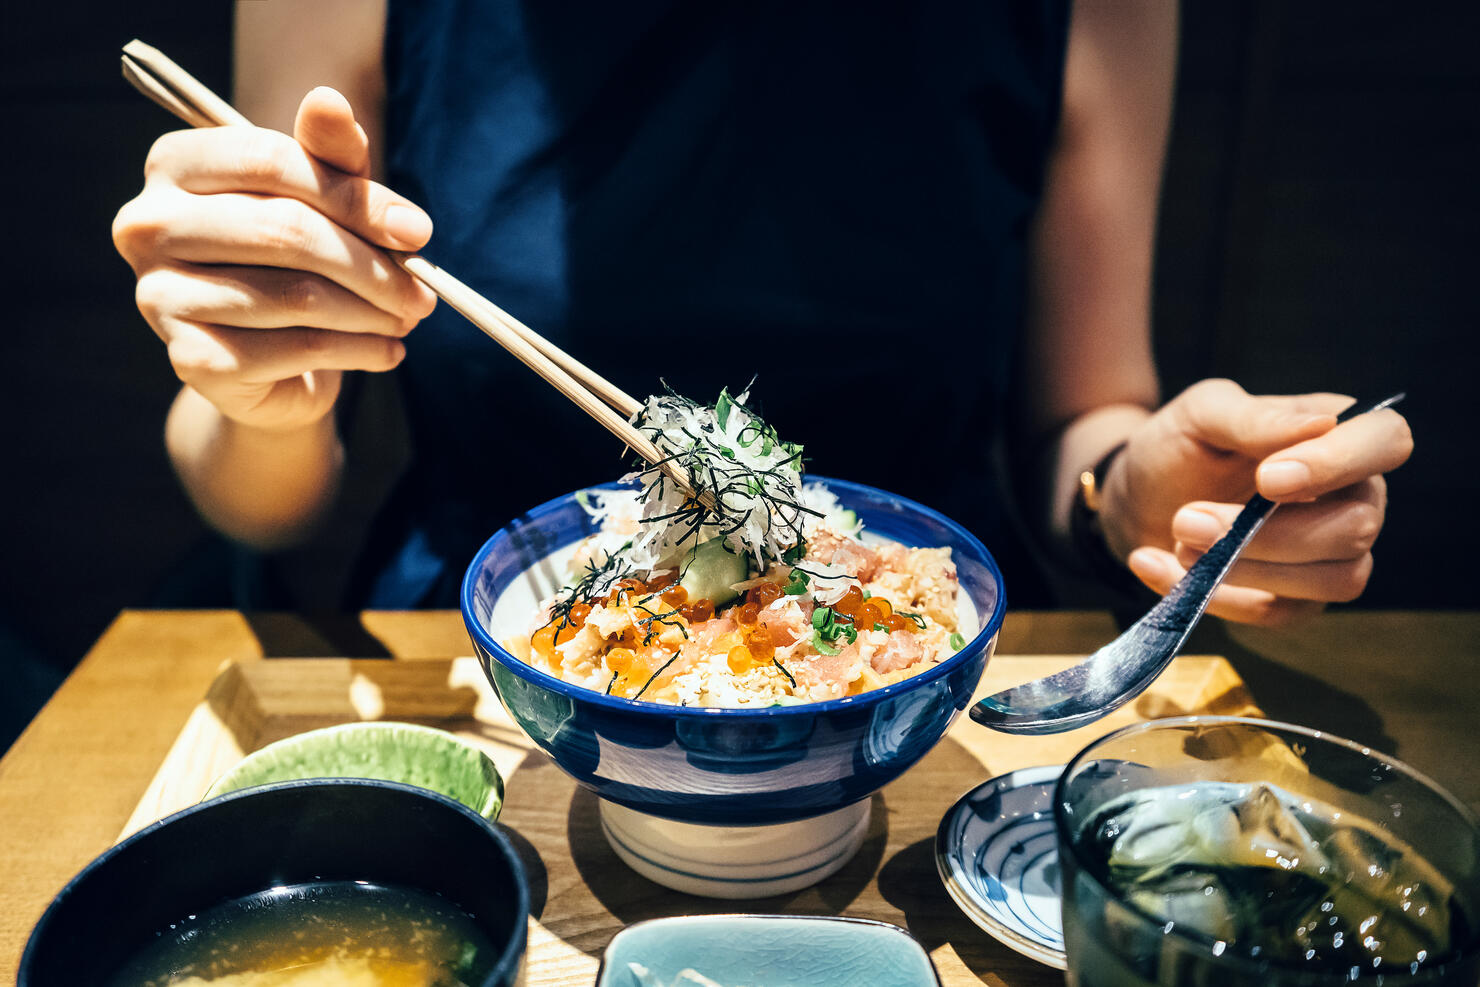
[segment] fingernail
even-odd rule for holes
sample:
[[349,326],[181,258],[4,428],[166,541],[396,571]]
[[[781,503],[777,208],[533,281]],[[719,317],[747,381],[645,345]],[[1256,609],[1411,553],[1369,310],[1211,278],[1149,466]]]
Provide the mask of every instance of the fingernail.
[[1182,542],[1201,548],[1209,547],[1222,535],[1222,525],[1216,517],[1204,511],[1193,509],[1183,509],[1174,516],[1172,528],[1173,537]]
[[1265,464],[1258,470],[1257,481],[1260,492],[1268,497],[1278,497],[1298,491],[1308,486],[1312,479],[1309,467],[1302,462],[1290,460]]
[[1127,558],[1127,565],[1136,576],[1148,584],[1159,586],[1169,583],[1167,568],[1158,553],[1148,548],[1139,548],[1132,551]]
[[391,205],[386,208],[382,224],[387,233],[403,243],[414,246],[421,246],[430,239],[433,229],[432,220],[422,211],[409,206]]
[[1327,414],[1314,414],[1306,412],[1292,413],[1292,426],[1294,430],[1305,431],[1313,428],[1317,425],[1329,426],[1335,416]]

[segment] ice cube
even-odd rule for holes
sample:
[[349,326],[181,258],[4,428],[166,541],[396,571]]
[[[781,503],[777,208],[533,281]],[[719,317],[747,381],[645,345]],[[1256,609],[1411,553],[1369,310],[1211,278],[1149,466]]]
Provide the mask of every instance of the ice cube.
[[1356,927],[1347,933],[1371,955],[1381,955],[1388,963],[1406,963],[1425,952],[1432,956],[1446,951],[1450,938],[1453,885],[1423,860],[1361,826],[1337,826],[1322,843],[1332,862],[1337,885],[1331,895],[1334,913],[1345,915]]
[[1160,788],[1143,791],[1115,820],[1119,832],[1109,852],[1109,866],[1145,870],[1142,879],[1152,880],[1171,869],[1185,867],[1226,867],[1247,866],[1318,870],[1326,865],[1325,854],[1287,806],[1294,801],[1288,795],[1283,799],[1269,786],[1257,783],[1245,793],[1235,786],[1206,786],[1190,789]]
[[1214,938],[1227,941],[1236,938],[1240,924],[1228,892],[1216,875],[1208,871],[1184,870],[1160,880],[1139,884],[1127,894],[1127,900],[1143,912]]

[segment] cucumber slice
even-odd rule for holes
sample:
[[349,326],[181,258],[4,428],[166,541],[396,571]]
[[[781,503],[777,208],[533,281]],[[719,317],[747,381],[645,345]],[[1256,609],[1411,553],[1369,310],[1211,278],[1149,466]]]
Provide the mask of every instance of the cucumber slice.
[[735,553],[726,546],[723,538],[716,538],[696,546],[674,563],[680,573],[679,585],[687,591],[689,600],[709,599],[718,607],[736,598],[739,594],[730,585],[746,580],[749,574],[747,557]]

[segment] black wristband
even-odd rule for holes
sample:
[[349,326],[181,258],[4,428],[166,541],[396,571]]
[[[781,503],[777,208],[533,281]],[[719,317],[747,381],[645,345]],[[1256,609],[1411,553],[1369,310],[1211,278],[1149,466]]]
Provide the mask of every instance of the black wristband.
[[1070,530],[1071,542],[1078,557],[1089,570],[1109,587],[1121,593],[1133,594],[1145,591],[1143,585],[1111,551],[1105,539],[1099,516],[1101,494],[1105,477],[1114,459],[1124,450],[1126,443],[1121,442],[1106,453],[1093,468],[1082,473],[1070,513]]

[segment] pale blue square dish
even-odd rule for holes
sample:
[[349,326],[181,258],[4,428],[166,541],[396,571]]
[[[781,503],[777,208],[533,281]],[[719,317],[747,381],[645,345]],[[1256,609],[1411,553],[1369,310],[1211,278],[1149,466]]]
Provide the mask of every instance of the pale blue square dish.
[[[635,923],[616,935],[605,951],[595,987],[645,987],[649,984],[671,985],[683,970],[691,969],[722,985],[806,984],[810,987],[940,987],[939,977],[922,945],[904,929],[883,922],[839,917],[775,915],[677,916]],[[648,981],[636,976],[628,964],[638,963],[650,973]]]

